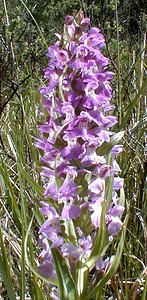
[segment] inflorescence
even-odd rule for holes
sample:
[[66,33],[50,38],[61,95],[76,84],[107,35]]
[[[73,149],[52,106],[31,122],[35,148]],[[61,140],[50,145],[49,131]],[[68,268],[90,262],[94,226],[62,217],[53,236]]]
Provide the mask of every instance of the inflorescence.
[[[64,31],[63,35],[56,34],[58,41],[49,47],[47,55],[50,59],[44,76],[48,83],[40,89],[43,99],[43,113],[46,118],[46,123],[38,126],[42,137],[37,139],[36,147],[43,150],[41,175],[44,186],[44,198],[41,202],[42,206],[40,210],[45,217],[45,221],[39,231],[39,243],[42,248],[38,270],[43,276],[56,279],[56,272],[52,255],[52,248],[58,248],[62,255],[70,261],[70,268],[77,263],[86,261],[90,256],[92,252],[93,246],[100,224],[103,203],[107,203],[106,194],[106,187],[108,178],[113,178],[111,198],[106,206],[105,220],[108,239],[109,243],[120,231],[123,224],[120,217],[124,210],[123,206],[119,204],[119,191],[123,185],[123,178],[119,177],[120,168],[116,160],[117,155],[122,151],[122,145],[115,145],[106,153],[102,154],[100,150],[105,145],[109,144],[115,134],[111,129],[117,122],[116,116],[111,115],[114,107],[110,102],[112,97],[112,90],[110,83],[113,77],[113,73],[108,70],[108,60],[102,53],[102,49],[105,45],[104,37],[96,27],[90,27],[90,22],[89,18],[84,18],[83,13],[80,11],[75,18],[68,16],[65,19]],[[108,259],[103,260],[101,256],[95,264],[95,268],[102,271],[105,267]],[[74,234],[68,235],[65,229],[68,225],[72,226]]]

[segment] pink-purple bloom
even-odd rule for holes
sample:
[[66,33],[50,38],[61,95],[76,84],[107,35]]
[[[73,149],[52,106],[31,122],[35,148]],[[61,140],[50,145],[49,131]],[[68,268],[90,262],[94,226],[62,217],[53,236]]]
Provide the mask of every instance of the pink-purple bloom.
[[[44,187],[44,199],[47,201],[42,201],[42,206],[40,210],[46,219],[39,231],[42,249],[41,262],[38,268],[40,273],[47,277],[55,278],[55,269],[51,251],[53,247],[57,248],[62,253],[63,257],[69,258],[72,269],[72,262],[85,261],[90,257],[94,243],[95,234],[93,232],[98,230],[101,220],[102,207],[103,203],[108,201],[105,197],[106,186],[108,178],[113,177],[112,198],[108,206],[105,217],[106,223],[106,228],[108,237],[113,237],[117,235],[122,228],[123,224],[120,218],[124,210],[123,206],[119,204],[119,191],[123,186],[123,179],[119,177],[120,169],[116,161],[116,157],[122,150],[122,145],[114,145],[111,150],[112,164],[107,163],[107,155],[99,155],[98,150],[104,143],[109,143],[114,133],[111,129],[117,122],[116,117],[110,114],[114,107],[110,103],[112,95],[112,90],[110,83],[113,77],[113,73],[108,71],[108,60],[101,51],[105,44],[104,37],[96,27],[90,27],[90,20],[80,12],[75,19],[68,15],[65,20],[65,29],[62,36],[57,34],[58,40],[55,44],[49,47],[47,55],[50,58],[48,66],[45,70],[45,77],[48,81],[47,85],[40,89],[43,99],[43,105],[47,115],[45,124],[39,125],[41,137],[37,139],[36,146],[43,151],[41,161],[43,166],[41,174]],[[67,235],[64,230],[64,222],[72,222],[75,231],[75,235],[74,239]],[[97,270],[104,269],[107,263],[101,259],[96,265]],[[80,226],[80,218],[85,221],[85,224],[90,224],[89,229]]]

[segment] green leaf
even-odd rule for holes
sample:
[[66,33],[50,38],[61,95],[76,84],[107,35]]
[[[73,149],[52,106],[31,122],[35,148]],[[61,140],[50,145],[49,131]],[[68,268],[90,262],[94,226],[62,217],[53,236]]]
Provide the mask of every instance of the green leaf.
[[85,298],[88,282],[89,277],[88,275],[89,271],[88,273],[89,270],[85,271],[84,269],[79,269],[78,272],[78,279],[77,281],[78,291],[80,295],[80,300],[85,300]]
[[63,233],[64,236],[67,243],[71,243],[75,245],[79,244],[77,242],[77,238],[75,228],[72,220],[69,221],[64,221],[62,227],[64,232]]
[[128,217],[130,216],[127,215],[124,222],[124,227],[122,231],[121,236],[118,243],[117,250],[112,263],[108,270],[106,272],[95,287],[91,290],[85,298],[85,300],[90,300],[96,293],[98,297],[101,293],[102,288],[103,288],[110,278],[112,278],[115,274],[119,266],[121,258],[124,245],[125,238],[126,234],[126,226],[128,221]]
[[[114,176],[110,176],[106,178],[105,181],[105,194],[106,208],[106,212],[109,209],[111,201],[112,201],[112,194],[113,186]],[[110,152],[106,160],[108,165],[111,165],[112,167],[112,156],[111,152]]]
[[74,281],[68,266],[67,265],[66,261],[58,249],[52,248],[52,253],[54,260],[57,276],[58,280],[58,284],[60,293],[60,300],[80,300],[78,296],[77,291],[76,285]]
[[120,191],[119,204],[124,206],[125,202],[125,195],[124,188],[121,188]]

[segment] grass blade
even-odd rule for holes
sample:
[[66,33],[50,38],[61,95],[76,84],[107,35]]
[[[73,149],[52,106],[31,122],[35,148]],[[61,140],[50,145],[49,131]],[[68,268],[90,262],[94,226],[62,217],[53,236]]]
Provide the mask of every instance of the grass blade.
[[0,246],[1,250],[0,261],[0,271],[2,275],[4,282],[4,283],[6,287],[9,298],[9,299],[13,300],[16,300],[15,294],[12,281],[12,277],[9,264],[7,259],[7,255],[5,246],[3,240],[3,236],[1,226],[0,227]]

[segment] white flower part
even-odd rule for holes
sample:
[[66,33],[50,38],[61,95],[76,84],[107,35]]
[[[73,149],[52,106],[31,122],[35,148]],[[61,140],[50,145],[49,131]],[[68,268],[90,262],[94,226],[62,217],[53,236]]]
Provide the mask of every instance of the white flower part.
[[100,194],[104,192],[105,188],[105,180],[101,178],[97,178],[97,179],[92,180],[88,187],[91,192],[96,194]]
[[100,203],[94,203],[92,206],[92,207],[94,210],[94,211],[91,216],[91,221],[96,228],[98,228],[100,225],[100,221],[102,209],[102,207]]

